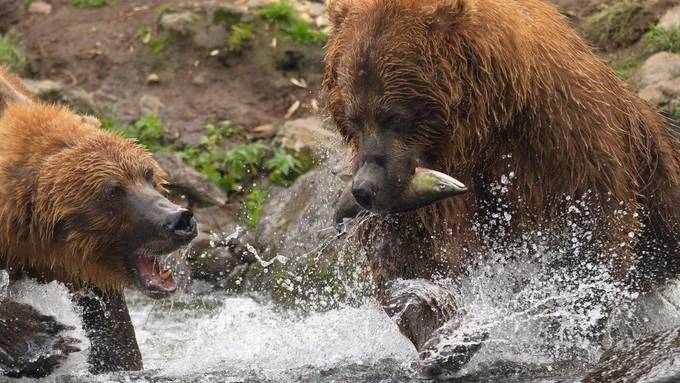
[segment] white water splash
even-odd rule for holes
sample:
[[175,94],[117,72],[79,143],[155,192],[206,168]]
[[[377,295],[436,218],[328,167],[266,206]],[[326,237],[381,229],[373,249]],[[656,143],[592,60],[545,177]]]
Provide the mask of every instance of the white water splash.
[[409,363],[417,357],[414,348],[399,332],[395,325],[375,303],[368,303],[360,307],[346,307],[322,313],[314,313],[302,318],[276,311],[274,306],[259,303],[249,298],[227,298],[218,303],[219,308],[211,310],[176,310],[168,311],[137,305],[132,314],[147,369],[161,369],[164,376],[180,376],[197,372],[223,371],[227,374],[241,374],[248,371],[254,371],[272,379],[293,369],[308,366],[320,369],[349,364],[371,364],[387,358]]
[[[31,279],[23,279],[9,285],[8,298],[18,302],[30,305],[42,314],[52,316],[58,321],[75,329],[64,334],[82,341],[77,345],[82,351],[70,355],[68,359],[47,380],[54,380],[60,375],[82,375],[87,374],[87,358],[89,347],[89,342],[85,335],[80,317],[70,299],[70,293],[64,285],[55,281],[47,284],[40,284]],[[32,379],[24,379],[30,381]]]

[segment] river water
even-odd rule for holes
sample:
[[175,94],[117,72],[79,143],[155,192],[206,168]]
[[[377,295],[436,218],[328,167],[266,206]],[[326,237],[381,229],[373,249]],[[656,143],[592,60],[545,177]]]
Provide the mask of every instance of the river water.
[[[133,291],[127,292],[131,313],[144,359],[146,371],[91,376],[86,371],[87,344],[48,380],[58,382],[403,382],[425,380],[414,367],[418,360],[417,352],[370,296],[363,303],[322,312],[301,313],[276,306],[256,296],[231,296],[221,293],[202,293],[196,288],[165,301],[153,301]],[[485,332],[489,340],[463,369],[448,378],[457,382],[578,382],[597,362],[603,350],[623,338],[633,338],[680,325],[680,286],[670,286],[646,297],[638,297],[613,283],[604,271],[588,281],[569,271],[545,267],[546,252],[538,251],[537,259],[507,262],[494,259],[478,267],[462,280],[459,293],[463,303],[460,333]],[[12,288],[12,295],[19,301],[30,302],[43,312],[54,315],[62,321],[79,326],[77,316],[70,307],[67,290],[58,284],[40,285],[25,280]],[[615,308],[606,326],[597,326],[606,306]],[[599,332],[598,341],[591,340],[593,332]],[[83,336],[79,328],[72,335]]]

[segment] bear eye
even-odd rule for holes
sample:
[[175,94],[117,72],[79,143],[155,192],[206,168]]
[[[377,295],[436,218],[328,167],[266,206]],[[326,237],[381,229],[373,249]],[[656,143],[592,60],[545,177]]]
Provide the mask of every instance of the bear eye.
[[105,201],[113,201],[124,197],[126,193],[125,189],[121,185],[117,184],[109,184],[105,185],[102,191],[101,198]]
[[148,168],[150,169],[146,169],[145,174],[145,180],[151,184],[154,188],[157,187],[157,183],[155,178],[155,174],[153,170],[154,169]]
[[387,129],[398,131],[405,130],[409,125],[409,117],[401,113],[381,113],[378,117],[378,121],[379,125]]

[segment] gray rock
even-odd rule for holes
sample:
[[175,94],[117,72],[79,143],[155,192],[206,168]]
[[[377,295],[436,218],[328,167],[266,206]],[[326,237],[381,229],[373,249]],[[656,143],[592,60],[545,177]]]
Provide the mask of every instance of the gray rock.
[[69,89],[63,92],[61,97],[62,101],[68,104],[74,108],[79,112],[84,113],[96,115],[99,111],[99,107],[97,103],[93,94],[79,88]]
[[643,89],[651,85],[664,81],[671,80],[680,76],[680,55],[667,52],[661,52],[652,56],[645,62],[634,76],[633,80],[637,83],[640,88]]
[[668,29],[674,27],[680,26],[680,5],[677,5],[666,12],[661,18],[658,23],[659,28]]
[[210,244],[214,239],[211,234],[227,235],[233,233],[240,224],[239,219],[239,206],[211,206],[202,208],[195,208],[193,212],[198,223],[200,235],[194,242],[194,247],[201,249],[212,247]]
[[228,248],[222,247],[209,248],[188,256],[187,260],[191,268],[191,275],[193,279],[198,279],[213,282],[224,282],[232,273],[234,269],[241,265],[238,256],[233,254]]
[[299,178],[292,187],[273,192],[265,207],[254,235],[261,258],[266,261],[264,266],[256,261],[249,269],[246,283],[270,289],[274,301],[297,306],[303,309],[326,310],[342,302],[346,304],[369,290],[365,273],[365,259],[358,249],[354,237],[338,237],[333,220],[335,204],[345,184],[340,178],[345,166],[345,153],[336,151],[330,155],[328,160],[312,171]]
[[194,44],[198,47],[208,49],[213,49],[223,47],[225,46],[229,36],[229,34],[223,26],[217,25],[209,25],[205,27],[195,30],[193,40]]
[[31,2],[28,9],[29,13],[36,14],[44,15],[48,15],[51,14],[52,10],[52,5],[43,1],[34,1],[32,2]]
[[184,162],[180,156],[176,153],[162,153],[153,155],[155,159],[167,174],[172,188],[186,195],[191,199],[205,203],[220,206],[226,204],[227,200],[226,194],[203,175],[198,172],[192,167]]
[[163,102],[157,97],[149,94],[145,94],[140,97],[139,104],[140,114],[145,115],[152,114],[158,116],[161,110],[164,106]]
[[207,81],[207,76],[208,76],[206,72],[201,72],[193,76],[192,81],[193,84],[199,86],[205,85]]
[[680,358],[680,329],[676,329],[662,331],[651,335],[621,343],[604,353],[597,365],[581,382],[585,383],[616,382],[626,383],[643,382],[680,382],[680,367],[677,362]]
[[[214,283],[214,287],[236,291],[241,291],[246,284],[242,284],[244,275],[247,271],[250,265],[256,261],[254,254],[248,247],[248,243],[253,241],[249,233],[244,230],[237,230],[234,224],[234,229],[229,231],[230,235],[218,234],[220,235],[201,233],[192,243],[192,247],[186,259],[191,267],[191,278],[207,281]],[[207,215],[205,211],[195,211],[196,216],[200,227],[204,227],[201,222]],[[216,219],[235,220],[229,212],[222,211],[224,216]],[[213,215],[218,212],[212,211]]]
[[306,11],[312,18],[316,18],[326,13],[326,8],[325,4],[321,3],[312,2],[308,2],[306,5]]
[[[345,184],[338,175],[342,173],[344,168],[344,155],[340,153],[335,153],[324,163],[314,170],[300,177],[290,188],[273,191],[264,209],[256,231],[256,235],[259,241],[272,250],[281,253],[290,254],[295,252],[294,248],[300,248],[304,251],[318,245],[320,237],[315,231],[333,227],[333,207]],[[327,237],[327,232],[320,236]]]
[[63,92],[65,88],[63,84],[59,82],[50,80],[43,80],[25,79],[21,80],[26,87],[30,93],[38,97],[43,97],[53,95],[53,94]]
[[671,80],[658,82],[643,89],[639,92],[640,97],[644,99],[653,105],[669,113],[673,113],[680,105],[680,77]]
[[275,139],[276,142],[283,147],[294,151],[307,150],[317,154],[321,153],[340,142],[339,138],[336,133],[324,127],[321,119],[317,117],[309,117],[287,121],[281,126]]
[[196,27],[196,25],[202,21],[201,16],[194,12],[186,10],[187,11],[175,12],[167,12],[162,15],[159,21],[160,26],[165,30],[177,33],[184,34],[192,33]]

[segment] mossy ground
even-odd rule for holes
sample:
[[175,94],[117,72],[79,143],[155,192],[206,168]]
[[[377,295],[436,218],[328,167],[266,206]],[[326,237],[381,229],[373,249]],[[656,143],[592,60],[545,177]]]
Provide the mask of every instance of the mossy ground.
[[590,16],[579,26],[587,39],[598,46],[611,47],[617,48],[632,44],[640,38],[641,34],[636,28],[630,28],[635,19],[643,10],[643,6],[638,0],[623,0],[615,2],[601,11]]

